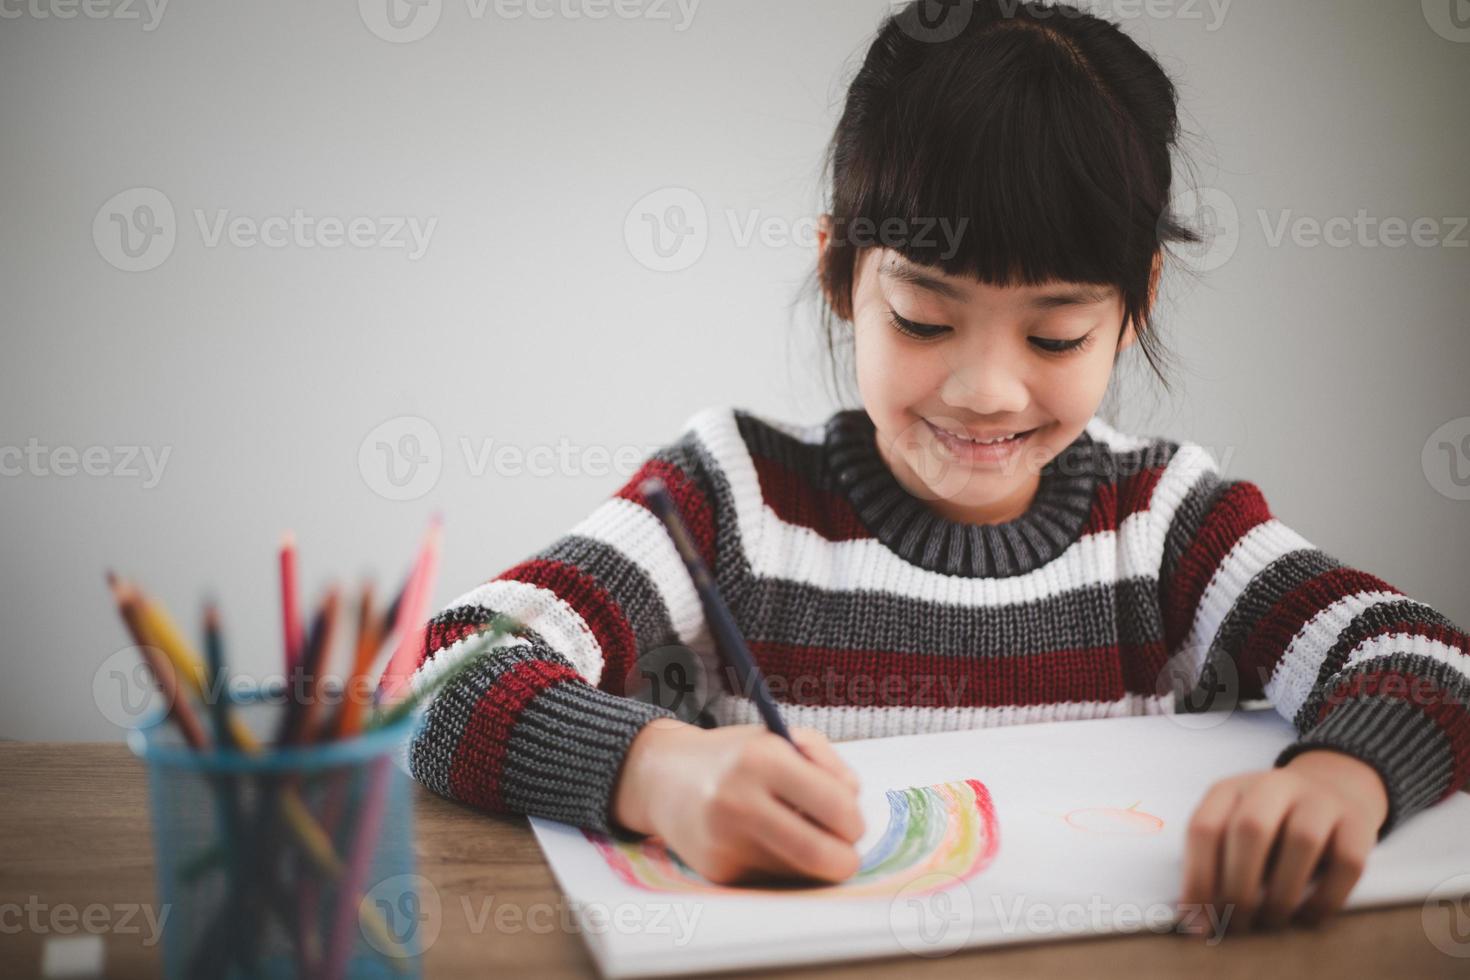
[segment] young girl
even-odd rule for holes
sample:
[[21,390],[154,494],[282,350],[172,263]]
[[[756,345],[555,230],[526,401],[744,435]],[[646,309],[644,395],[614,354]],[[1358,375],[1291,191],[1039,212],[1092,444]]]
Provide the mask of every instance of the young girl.
[[[1120,354],[1135,345],[1157,370],[1157,342],[1150,318],[1166,243],[1199,241],[1168,212],[1177,123],[1174,86],[1153,59],[1115,25],[1064,6],[980,0],[949,5],[939,21],[912,5],[885,21],[850,89],[830,150],[831,185],[817,273],[837,341],[851,340],[862,404],[811,426],[785,423],[733,408],[704,408],[614,496],[551,545],[458,599],[432,621],[415,684],[448,668],[497,612],[517,617],[529,629],[483,655],[433,699],[409,756],[413,774],[437,793],[489,810],[536,814],[599,830],[658,835],[693,868],[721,883],[780,873],[840,881],[859,867],[857,781],[827,740],[1186,709],[1200,688],[1270,701],[1300,732],[1269,769],[1219,780],[1201,800],[1188,829],[1181,908],[1221,902],[1231,928],[1319,920],[1342,906],[1375,842],[1410,815],[1448,796],[1470,776],[1470,639],[1450,621],[1370,574],[1343,566],[1274,518],[1255,484],[1226,478],[1200,445],[1122,434],[1095,415]],[[752,701],[707,664],[712,644],[692,582],[637,488],[651,474],[665,480],[805,752],[799,754],[760,724]],[[650,703],[639,677],[676,663],[696,711]]]

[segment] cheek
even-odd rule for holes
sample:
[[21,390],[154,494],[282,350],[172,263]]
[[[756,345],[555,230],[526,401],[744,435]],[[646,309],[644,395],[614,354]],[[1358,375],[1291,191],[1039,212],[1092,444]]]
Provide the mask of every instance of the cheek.
[[1046,375],[1044,381],[1033,390],[1048,415],[1067,425],[1079,426],[1091,418],[1105,394],[1111,373],[1111,357],[1105,352],[1101,358],[1086,357],[1071,365],[1053,370]]
[[933,392],[942,384],[944,373],[942,362],[934,353],[907,343],[882,323],[860,327],[856,335],[855,363],[860,391],[871,412],[889,414],[901,412],[915,404],[932,400]]

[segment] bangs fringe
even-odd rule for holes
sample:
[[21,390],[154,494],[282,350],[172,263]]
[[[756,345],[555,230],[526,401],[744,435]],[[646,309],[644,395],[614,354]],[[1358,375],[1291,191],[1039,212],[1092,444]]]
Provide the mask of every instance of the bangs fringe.
[[[1130,175],[1149,173],[1148,161],[1135,125],[1065,42],[1039,27],[1012,22],[968,40],[960,57],[937,59],[908,76],[863,154],[867,158],[858,169],[872,175],[850,202],[834,202],[834,234],[869,235],[913,261],[997,286],[1036,285],[1052,280],[1123,285],[1140,261],[1137,249],[1152,249],[1157,238],[1157,188],[1134,188]],[[947,93],[920,105],[923,93]],[[854,222],[845,230],[840,218]]]

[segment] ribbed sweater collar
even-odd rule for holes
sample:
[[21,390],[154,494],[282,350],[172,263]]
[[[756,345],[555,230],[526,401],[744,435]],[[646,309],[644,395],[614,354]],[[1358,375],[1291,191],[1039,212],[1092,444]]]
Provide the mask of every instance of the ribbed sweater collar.
[[873,422],[864,409],[847,409],[833,414],[826,424],[825,449],[839,488],[851,502],[860,520],[876,538],[904,559],[924,569],[962,576],[998,578],[1024,574],[1050,562],[1078,539],[1089,517],[1106,450],[1086,431],[1042,468],[1037,495],[1024,515],[1000,524],[972,524],[948,520],[906,489],[891,472],[877,449]]

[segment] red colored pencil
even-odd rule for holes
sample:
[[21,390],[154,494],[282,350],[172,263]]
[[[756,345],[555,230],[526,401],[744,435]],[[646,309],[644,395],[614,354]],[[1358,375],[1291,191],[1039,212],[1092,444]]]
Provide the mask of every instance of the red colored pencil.
[[391,703],[398,700],[417,666],[417,658],[421,651],[426,624],[426,614],[437,570],[439,541],[442,529],[442,519],[435,513],[425,537],[416,566],[399,607],[395,632],[398,638],[395,650],[385,669],[378,689],[384,702]]
[[297,596],[296,546],[293,533],[287,532],[283,537],[279,552],[280,580],[282,612],[284,656],[287,686],[291,686],[293,674],[302,657],[303,631]]

